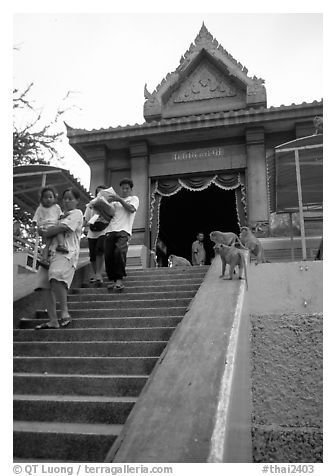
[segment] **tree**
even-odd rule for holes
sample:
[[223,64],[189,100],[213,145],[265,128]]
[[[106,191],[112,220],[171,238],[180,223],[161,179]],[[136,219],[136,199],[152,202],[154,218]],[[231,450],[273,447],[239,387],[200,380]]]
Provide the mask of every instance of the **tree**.
[[[41,112],[43,111],[36,108],[34,102],[31,98],[33,83],[30,83],[26,89],[22,91],[15,89],[13,91],[13,166],[36,164],[49,164],[52,159],[56,159],[56,161],[61,163],[64,158],[60,153],[58,148],[65,136],[64,131],[64,125],[59,124],[64,113],[73,107],[65,107],[66,100],[71,96],[72,92],[68,92],[62,101],[62,107],[58,108],[53,118],[48,122]],[[29,240],[35,235],[31,231],[31,222],[32,218],[29,213],[21,208],[18,204],[13,203],[13,222],[15,233]]]
[[[47,122],[42,116],[42,111],[34,107],[34,103],[30,96],[34,83],[30,83],[28,87],[23,91],[16,89],[13,90],[13,113],[14,117],[13,126],[13,165],[44,164],[49,164],[52,159],[60,160],[63,158],[57,149],[57,145],[60,144],[64,136],[64,132],[60,130],[60,119],[65,112],[71,108],[67,107],[58,108],[53,119]],[[73,92],[68,92],[62,102],[63,107],[65,102]]]

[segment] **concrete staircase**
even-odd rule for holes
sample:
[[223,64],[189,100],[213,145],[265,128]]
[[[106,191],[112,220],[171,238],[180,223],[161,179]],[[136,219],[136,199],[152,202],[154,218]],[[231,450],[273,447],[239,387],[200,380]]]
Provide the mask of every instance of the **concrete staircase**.
[[24,328],[14,330],[14,460],[83,461],[102,462],[119,434],[150,374],[178,324],[182,319],[208,268],[203,268],[173,269],[164,268],[141,270],[129,270],[123,293],[108,292],[106,287],[72,289],[69,294],[69,309],[74,321],[68,328],[53,330],[34,330],[35,325],[46,319],[45,310],[37,310],[35,319],[24,320]]

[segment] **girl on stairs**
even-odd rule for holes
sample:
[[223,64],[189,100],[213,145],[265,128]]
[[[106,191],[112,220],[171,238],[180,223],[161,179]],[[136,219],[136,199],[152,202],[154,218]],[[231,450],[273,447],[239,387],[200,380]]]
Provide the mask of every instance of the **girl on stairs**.
[[[36,327],[36,329],[56,329],[70,325],[71,319],[68,310],[67,297],[67,293],[72,281],[76,267],[78,262],[83,221],[83,212],[77,208],[80,197],[79,191],[73,188],[68,188],[63,193],[62,199],[64,212],[68,212],[66,218],[62,219],[60,223],[45,230],[38,230],[41,235],[48,239],[53,237],[60,233],[64,233],[64,241],[68,251],[67,255],[54,249],[50,257],[49,269],[39,268],[37,276],[37,283],[36,290],[44,289],[49,321]],[[56,310],[56,298],[60,305],[61,317],[58,322]]]

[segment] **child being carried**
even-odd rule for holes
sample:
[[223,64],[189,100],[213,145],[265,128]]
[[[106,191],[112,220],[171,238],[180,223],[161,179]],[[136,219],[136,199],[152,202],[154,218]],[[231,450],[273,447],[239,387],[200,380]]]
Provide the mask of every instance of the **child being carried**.
[[[49,227],[57,225],[60,219],[64,218],[67,215],[63,215],[60,206],[56,203],[57,199],[57,192],[52,186],[46,186],[41,190],[40,199],[40,203],[33,217],[33,224],[44,231],[46,231]],[[53,249],[62,253],[68,253],[68,249],[65,245],[64,238],[64,233],[60,233],[51,239],[44,239],[42,240],[45,246],[42,252],[42,256],[39,262],[41,266],[47,269],[49,268],[49,255],[51,250]]]
[[112,203],[112,198],[115,194],[113,187],[111,187],[104,189],[100,190],[96,198],[90,201],[87,207],[92,209],[96,212],[88,222],[91,231],[102,231],[107,227],[114,215],[115,209]]

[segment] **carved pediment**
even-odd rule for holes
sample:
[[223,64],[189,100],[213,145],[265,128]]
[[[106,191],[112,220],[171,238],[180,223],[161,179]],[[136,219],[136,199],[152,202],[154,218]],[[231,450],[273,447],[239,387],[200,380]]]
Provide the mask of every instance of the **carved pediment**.
[[173,93],[169,101],[169,104],[180,103],[212,99],[220,98],[235,97],[242,94],[234,83],[228,79],[223,77],[208,61],[203,61],[194,71],[180,86],[177,92]]
[[203,23],[202,27],[193,44],[191,44],[187,52],[181,57],[180,64],[174,72],[167,75],[151,94],[145,86],[144,116],[147,121],[165,118],[206,113],[241,109],[248,107],[266,106],[266,92],[262,79],[247,76],[248,70],[231,56],[208,31]]

